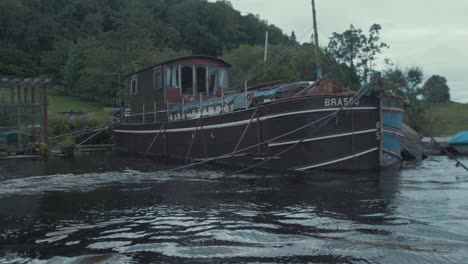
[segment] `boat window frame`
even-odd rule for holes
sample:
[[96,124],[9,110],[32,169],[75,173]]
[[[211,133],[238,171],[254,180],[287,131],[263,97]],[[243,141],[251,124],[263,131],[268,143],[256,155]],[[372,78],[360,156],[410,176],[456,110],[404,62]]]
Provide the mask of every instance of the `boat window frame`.
[[[229,72],[227,68],[223,67],[219,67],[218,69],[219,75],[218,77],[219,85],[218,89],[223,89],[228,90],[229,88]],[[221,72],[224,72],[225,74],[225,81],[226,87],[223,87],[221,80]]]
[[[195,90],[194,88],[195,95],[201,94],[203,95],[207,95],[209,94],[208,89],[208,66],[203,64],[199,64],[201,65],[194,65],[195,69],[195,73],[196,78],[195,83]],[[204,86],[204,92],[199,92],[198,85],[198,74],[197,70],[200,68],[200,69],[204,69],[204,77],[205,81]]]
[[[207,94],[210,95],[217,95],[219,92],[220,84],[219,86],[220,79],[219,81],[219,76],[220,68],[217,66],[207,66],[208,77],[207,80]],[[215,70],[214,72],[215,74],[214,86],[212,90],[210,89],[211,81],[211,70],[215,69],[213,70]]]
[[[181,81],[180,82],[180,90],[181,94],[186,95],[194,95],[196,87],[195,83],[196,77],[194,71],[194,66],[196,65],[190,64],[179,64],[180,73],[179,77]],[[191,67],[192,81],[192,86],[191,88],[192,92],[190,93],[184,93],[182,85],[182,69],[185,67]]]
[[[181,89],[180,80],[181,79],[180,76],[181,76],[180,71],[180,65],[178,64],[169,64],[165,66],[165,72],[164,83],[166,88],[176,88]],[[175,86],[172,85],[174,78],[173,79],[174,68],[177,70],[175,71],[177,74],[176,79],[177,85]]]

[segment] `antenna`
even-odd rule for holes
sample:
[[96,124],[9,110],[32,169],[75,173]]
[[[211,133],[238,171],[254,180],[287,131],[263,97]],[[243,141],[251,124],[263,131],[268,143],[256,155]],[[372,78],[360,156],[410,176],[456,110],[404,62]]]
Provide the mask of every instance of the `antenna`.
[[315,53],[316,65],[317,79],[319,79],[322,77],[322,73],[320,65],[319,54],[320,50],[319,49],[318,34],[316,17],[315,0],[311,0],[313,17],[314,30],[315,46]]

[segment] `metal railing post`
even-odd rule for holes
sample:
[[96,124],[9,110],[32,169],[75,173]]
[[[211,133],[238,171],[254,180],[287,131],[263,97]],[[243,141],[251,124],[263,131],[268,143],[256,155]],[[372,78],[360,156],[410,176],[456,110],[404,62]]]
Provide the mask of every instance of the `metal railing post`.
[[221,88],[222,102],[221,108],[222,106],[221,110],[221,114],[224,113],[224,90],[225,89]]
[[202,109],[203,111],[202,106],[202,95],[200,92],[199,97],[199,102],[200,116],[202,115]]
[[153,105],[154,107],[154,121],[156,124],[157,120],[157,105],[155,101]]
[[185,109],[184,106],[185,108],[185,103],[184,96],[182,96],[182,119],[185,119]]

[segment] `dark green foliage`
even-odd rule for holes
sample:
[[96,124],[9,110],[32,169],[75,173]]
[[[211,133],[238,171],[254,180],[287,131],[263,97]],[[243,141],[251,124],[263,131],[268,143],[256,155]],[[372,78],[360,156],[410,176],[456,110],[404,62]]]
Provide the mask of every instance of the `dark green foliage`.
[[[266,64],[264,62],[264,47],[261,45],[243,45],[224,54],[223,58],[233,64],[232,71],[231,85],[236,88],[240,88],[244,86],[244,81],[247,80],[249,85],[275,80],[290,81],[317,80],[315,69],[316,62],[315,60],[314,45],[310,44],[297,45],[294,46],[286,45],[274,45],[270,46],[269,58]],[[320,54],[320,60],[324,73],[332,72],[336,77],[347,85],[354,89],[359,88],[359,79],[354,71],[344,64],[337,64],[334,59],[327,54]]]
[[229,1],[210,2],[203,0],[106,0],[100,1],[78,0],[67,1],[59,0],[1,0],[0,5],[0,74],[31,76],[43,74],[53,78],[56,86],[61,86],[64,94],[82,97],[86,99],[114,101],[118,93],[118,73],[122,76],[132,71],[181,55],[198,54],[219,56],[226,51],[237,48],[242,44],[263,45],[265,31],[269,31],[269,40],[272,45],[287,44],[294,42],[278,28],[252,14],[242,16],[240,12],[232,8]]
[[449,89],[446,78],[438,75],[433,75],[426,81],[422,88],[422,93],[424,100],[428,103],[433,104],[437,104],[446,103],[450,102],[450,96]]
[[427,105],[422,101],[417,98],[421,96],[421,85],[423,78],[423,73],[421,69],[417,67],[414,67],[403,70],[397,68],[385,71],[383,74],[383,79],[386,84],[398,86],[401,87],[394,91],[395,94],[404,97],[404,107],[408,115],[411,115],[412,119],[408,117],[405,121],[409,125],[420,132],[420,125],[427,123]]
[[388,45],[380,41],[380,34],[381,26],[378,24],[372,24],[367,35],[360,29],[350,25],[350,28],[342,33],[333,33],[327,48],[327,50],[338,62],[345,63],[358,72],[360,76],[362,83],[366,83],[371,75],[375,70],[375,60],[378,54],[382,53],[384,48],[388,48]]

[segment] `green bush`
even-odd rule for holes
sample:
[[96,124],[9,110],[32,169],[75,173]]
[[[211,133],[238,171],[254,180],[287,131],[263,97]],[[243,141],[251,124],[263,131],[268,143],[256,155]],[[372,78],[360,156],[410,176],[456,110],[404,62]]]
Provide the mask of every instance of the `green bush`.
[[48,145],[46,143],[40,142],[36,142],[32,144],[32,153],[35,154],[43,156],[47,155],[48,151]]
[[104,124],[104,122],[99,120],[90,118],[86,116],[73,118],[71,118],[61,115],[53,114],[49,116],[49,135],[52,136],[64,135],[69,133],[87,129],[97,127]]
[[76,146],[74,138],[70,137],[66,137],[68,138],[64,138],[60,143],[59,141],[59,147],[63,149],[66,148],[74,148]]

